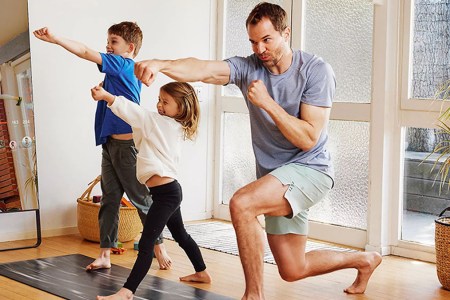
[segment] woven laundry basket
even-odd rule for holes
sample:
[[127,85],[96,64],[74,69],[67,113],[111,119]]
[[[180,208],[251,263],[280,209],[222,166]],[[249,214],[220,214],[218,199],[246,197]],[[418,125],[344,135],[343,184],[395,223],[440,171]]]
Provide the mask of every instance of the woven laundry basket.
[[[102,179],[100,175],[92,181],[85,192],[77,200],[77,225],[81,236],[85,239],[90,241],[99,242],[100,240],[100,232],[98,220],[98,215],[100,208],[100,203],[92,203],[91,192],[95,185]],[[134,239],[142,230],[142,225],[141,220],[135,207],[127,207],[121,206],[119,212],[118,240],[121,242],[126,242]]]
[[446,211],[450,211],[450,206],[440,213],[438,218],[435,222],[435,238],[436,260],[436,265],[438,278],[444,289],[450,290],[450,217],[443,216]]

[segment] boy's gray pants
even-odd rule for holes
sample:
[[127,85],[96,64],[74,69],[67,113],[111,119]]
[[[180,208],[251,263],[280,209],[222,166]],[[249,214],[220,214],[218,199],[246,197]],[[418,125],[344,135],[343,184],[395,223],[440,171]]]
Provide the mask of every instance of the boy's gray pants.
[[[125,192],[129,199],[137,209],[142,223],[145,224],[145,219],[149,208],[152,203],[151,196],[147,187],[139,182],[136,177],[136,156],[137,152],[133,140],[119,140],[108,138],[108,141],[102,145],[101,182],[102,197],[101,198],[101,205],[98,218],[100,230],[100,248],[107,248],[117,247],[118,237],[119,212],[121,200]],[[163,242],[162,233],[155,244],[159,244]]]

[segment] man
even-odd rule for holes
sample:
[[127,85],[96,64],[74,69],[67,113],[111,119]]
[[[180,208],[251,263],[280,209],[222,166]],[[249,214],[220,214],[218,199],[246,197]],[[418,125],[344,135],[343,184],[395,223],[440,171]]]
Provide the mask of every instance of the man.
[[249,38],[254,54],[248,57],[235,57],[222,61],[207,61],[189,58],[170,61],[152,60],[136,63],[135,74],[146,85],[151,84],[159,71],[178,81],[199,81],[220,85],[235,84],[241,89],[248,107],[250,116],[253,149],[255,154],[257,180],[238,190],[230,201],[231,218],[235,229],[246,282],[246,290],[242,299],[264,299],[263,288],[263,256],[264,240],[263,231],[257,219],[258,215],[265,214],[267,238],[282,278],[287,281],[293,281],[346,268],[355,268],[359,271],[356,280],[344,291],[351,294],[364,293],[370,276],[381,261],[381,256],[375,252],[344,253],[331,251],[312,251],[305,253],[307,237],[307,216],[309,208],[324,198],[333,185],[333,173],[329,153],[326,147],[328,137],[327,128],[335,86],[334,74],[330,66],[319,57],[300,51],[292,51],[289,45],[290,29],[287,25],[286,12],[278,5],[260,2],[249,15],[246,24]]

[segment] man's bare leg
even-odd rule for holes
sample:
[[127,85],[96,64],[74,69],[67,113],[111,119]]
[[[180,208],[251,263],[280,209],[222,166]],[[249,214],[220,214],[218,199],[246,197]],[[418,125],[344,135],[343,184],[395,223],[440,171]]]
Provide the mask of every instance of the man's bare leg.
[[133,299],[133,293],[129,290],[125,288],[121,288],[118,292],[112,295],[108,296],[97,296],[96,299],[99,300],[129,300]]
[[99,269],[106,269],[111,268],[111,264],[110,259],[111,248],[101,248],[99,256],[96,260],[87,266],[86,269],[87,271]]
[[211,283],[211,279],[212,281],[210,274],[205,270],[201,272],[197,272],[193,274],[178,278],[180,279],[180,281],[190,282],[205,283]]
[[251,299],[264,299],[263,286],[263,271],[264,233],[259,223],[255,217],[253,220],[237,220],[236,218],[232,218],[236,234],[241,263],[243,267],[246,284],[246,289],[242,299],[250,300]]
[[158,262],[160,270],[166,270],[170,269],[172,265],[172,261],[168,254],[167,253],[164,243],[161,243],[154,246],[154,253]]
[[243,267],[246,284],[245,292],[242,298],[243,300],[260,299],[264,299],[263,282],[264,232],[256,216],[269,212],[282,216],[291,213],[292,211],[288,203],[283,196],[288,187],[280,183],[278,179],[270,175],[267,175],[239,189],[230,200],[230,212],[232,221],[236,234],[241,263]]
[[294,281],[305,278],[328,273],[338,270],[349,268],[353,268],[357,269],[358,273],[357,277],[352,285],[344,290],[348,294],[359,294],[365,292],[369,279],[382,260],[381,256],[376,252],[341,252],[325,250],[317,250],[304,253],[307,237],[302,235],[287,234],[285,235],[272,235],[268,235],[269,244],[273,253],[278,266],[281,277],[287,281]]
[[236,234],[240,260],[243,267],[246,285],[246,289],[242,299],[264,299],[263,288],[263,266],[264,244],[264,233],[262,228],[256,217],[251,214],[246,214],[244,210],[240,210],[239,213],[233,211],[233,206],[230,206],[232,221]]

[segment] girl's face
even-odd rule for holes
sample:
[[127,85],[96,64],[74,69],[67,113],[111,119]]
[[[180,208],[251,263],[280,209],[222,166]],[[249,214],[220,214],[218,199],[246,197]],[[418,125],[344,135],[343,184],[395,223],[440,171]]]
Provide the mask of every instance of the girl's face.
[[174,118],[175,117],[179,114],[179,110],[178,105],[171,95],[162,90],[160,90],[159,99],[158,98],[157,109],[159,114],[162,115]]

